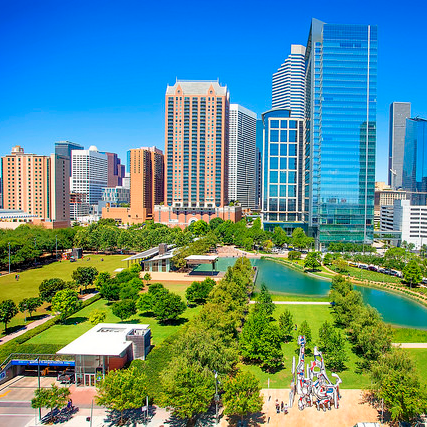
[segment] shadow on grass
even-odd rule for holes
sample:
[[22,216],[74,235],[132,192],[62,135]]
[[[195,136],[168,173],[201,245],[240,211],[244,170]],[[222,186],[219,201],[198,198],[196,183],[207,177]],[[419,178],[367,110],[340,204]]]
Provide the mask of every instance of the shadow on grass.
[[65,325],[76,325],[88,321],[88,317],[87,317],[79,316],[81,317],[77,317],[67,318],[64,323],[61,324]]
[[44,318],[48,316],[48,314],[44,313],[42,314],[36,314],[32,316],[28,316],[27,318],[27,322],[31,322],[39,320]]
[[1,334],[1,336],[6,336],[18,331],[24,328],[25,328],[25,324],[19,324],[11,327],[8,327],[7,330],[3,331]]
[[190,320],[187,318],[179,318],[177,319],[161,321],[159,319],[158,324],[161,326],[179,326],[184,324],[188,322]]
[[231,416],[227,417],[227,421],[229,426],[238,427],[255,427],[263,425],[267,422],[266,416],[263,412],[260,412],[253,414],[250,416],[245,417],[245,418],[242,423],[241,417],[235,416]]

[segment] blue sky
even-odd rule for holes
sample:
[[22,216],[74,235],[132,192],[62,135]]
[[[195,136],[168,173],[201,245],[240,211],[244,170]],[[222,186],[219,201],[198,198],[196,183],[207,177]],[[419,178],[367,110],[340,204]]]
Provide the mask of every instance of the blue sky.
[[239,103],[259,114],[271,107],[271,77],[289,53],[291,44],[306,44],[312,17],[331,23],[350,23],[377,24],[379,29],[377,128],[377,180],[386,180],[388,148],[388,106],[393,101],[410,101],[414,116],[427,117],[426,49],[425,22],[427,7],[423,2],[412,2],[407,6],[400,1],[377,2],[369,1],[311,1],[291,2],[266,0],[262,2],[244,1],[162,1],[126,0],[122,1],[0,0],[0,156],[9,153],[12,146],[18,144],[24,147],[25,151],[46,154],[53,152],[55,141],[68,139],[86,146],[95,145],[101,150],[117,152],[125,163],[127,149],[154,144],[163,149],[164,141],[164,97],[167,84],[173,84],[176,79],[218,79],[228,86],[232,102]]

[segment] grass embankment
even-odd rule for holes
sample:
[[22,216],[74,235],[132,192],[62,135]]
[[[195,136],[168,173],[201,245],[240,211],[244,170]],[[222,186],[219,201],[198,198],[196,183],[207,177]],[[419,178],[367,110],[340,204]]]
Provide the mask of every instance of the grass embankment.
[[409,328],[405,328],[393,327],[393,342],[398,343],[427,343],[427,331],[425,330],[413,329]]
[[[80,260],[73,262],[67,261],[55,262],[38,268],[34,268],[19,272],[19,281],[15,280],[15,273],[13,272],[9,275],[0,276],[0,301],[11,299],[17,304],[25,298],[31,297],[35,297],[39,295],[39,286],[43,280],[53,278],[60,278],[66,281],[72,281],[72,272],[80,266],[92,266],[98,269],[98,271],[107,271],[111,273],[118,268],[127,268],[126,263],[121,261],[127,257],[123,255],[89,255]],[[9,331],[17,330],[46,313],[46,308],[49,304],[45,304],[34,313],[34,317],[29,319],[25,323],[25,315],[21,313],[14,317],[7,327]],[[3,329],[1,334],[4,335]]]

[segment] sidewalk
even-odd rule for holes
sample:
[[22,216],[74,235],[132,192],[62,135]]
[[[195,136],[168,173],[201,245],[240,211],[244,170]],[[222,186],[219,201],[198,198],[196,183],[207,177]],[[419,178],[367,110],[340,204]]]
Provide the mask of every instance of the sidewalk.
[[393,343],[391,344],[395,347],[399,347],[409,349],[427,349],[427,343]]
[[[272,301],[273,304],[282,305],[288,304],[291,305],[330,305],[330,302],[325,301],[321,302],[317,301]],[[257,302],[252,300],[248,303],[250,304],[254,304]]]
[[[5,336],[0,339],[0,345],[12,340],[17,337],[24,334],[24,333],[37,327],[38,326],[43,324],[49,320],[55,317],[55,316],[46,314],[46,316],[33,322],[29,323],[20,329],[12,333]],[[90,298],[97,294],[94,293],[90,293],[92,294],[87,294],[83,296],[80,300],[85,301]]]

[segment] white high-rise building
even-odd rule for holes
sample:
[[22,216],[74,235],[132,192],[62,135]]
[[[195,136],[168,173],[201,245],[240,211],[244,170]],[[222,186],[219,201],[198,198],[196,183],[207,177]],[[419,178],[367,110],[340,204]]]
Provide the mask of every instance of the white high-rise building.
[[234,201],[238,200],[243,208],[255,209],[257,207],[256,192],[256,170],[257,166],[256,153],[256,128],[257,114],[237,104],[230,104],[229,128],[229,132],[228,191],[229,200]]
[[72,174],[70,180],[71,201],[70,210],[71,219],[77,219],[77,217],[87,215],[91,205],[97,204],[102,198],[102,188],[108,187],[108,157],[105,153],[100,153],[95,146],[91,146],[88,150],[72,150]]
[[304,118],[305,114],[305,54],[306,48],[301,45],[291,45],[291,53],[280,67],[277,72],[273,74],[272,91],[272,108],[283,108],[291,110],[291,117],[298,118]]

